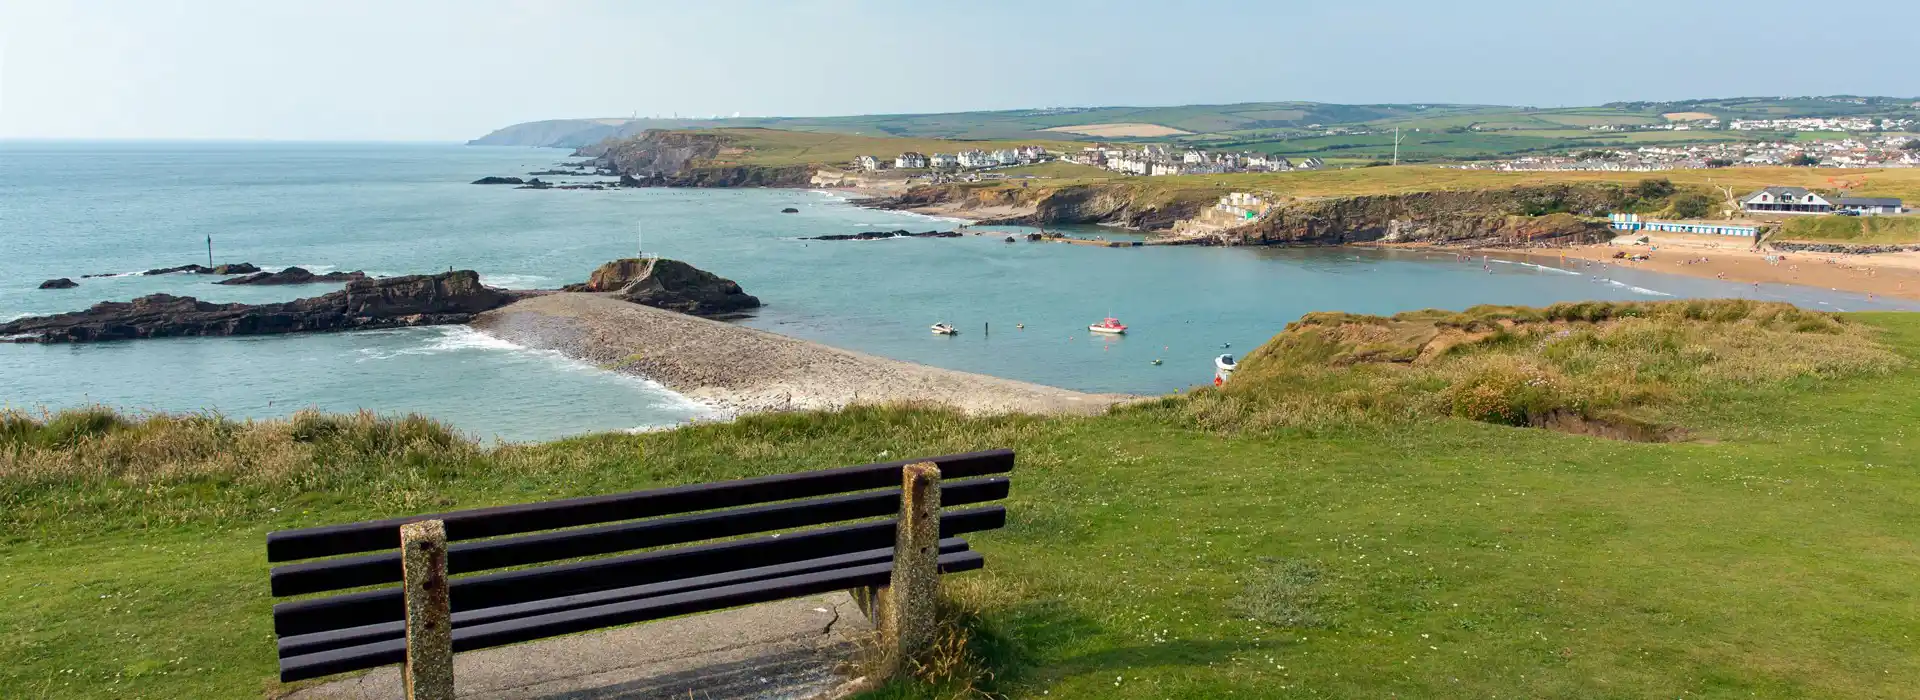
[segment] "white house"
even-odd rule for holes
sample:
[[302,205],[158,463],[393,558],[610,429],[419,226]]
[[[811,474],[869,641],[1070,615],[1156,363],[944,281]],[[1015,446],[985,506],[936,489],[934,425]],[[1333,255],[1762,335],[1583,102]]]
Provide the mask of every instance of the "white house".
[[960,163],[959,159],[950,154],[936,153],[929,158],[929,166],[936,169],[943,168],[951,168],[958,167]]
[[1902,200],[1895,198],[1840,197],[1835,202],[1835,209],[1869,215],[1884,214],[1898,214],[1903,212]]
[[1795,213],[1831,213],[1834,209],[1833,203],[1818,194],[1804,188],[1796,187],[1768,187],[1748,195],[1741,200],[1741,207],[1748,212]]
[[1293,168],[1290,160],[1282,156],[1265,154],[1252,154],[1247,160],[1247,168],[1270,171],[1285,171]]
[[1018,163],[1021,159],[1019,152],[1013,149],[999,149],[992,152],[992,157],[996,164],[1001,165],[1010,165]]
[[908,169],[928,168],[928,158],[923,154],[915,152],[905,152],[896,157],[894,164],[895,168]]
[[876,171],[884,167],[883,162],[878,157],[867,155],[860,155],[855,160],[855,166],[866,171]]
[[1182,163],[1187,164],[1200,164],[1208,162],[1208,157],[1205,152],[1198,150],[1187,150],[1182,157]]
[[1164,162],[1151,163],[1148,174],[1153,176],[1176,175],[1186,174],[1188,167],[1178,163]]
[[1037,161],[1043,159],[1047,154],[1046,148],[1036,145],[1025,145],[1018,148],[1020,159],[1027,161]]
[[964,168],[980,168],[994,166],[996,162],[991,155],[984,151],[974,149],[961,152],[958,156],[958,165]]

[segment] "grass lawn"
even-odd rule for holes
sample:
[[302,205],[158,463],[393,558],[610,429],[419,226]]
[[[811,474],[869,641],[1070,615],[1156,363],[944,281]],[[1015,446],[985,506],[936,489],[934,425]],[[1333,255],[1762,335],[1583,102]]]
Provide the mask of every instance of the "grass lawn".
[[1832,216],[1804,216],[1787,218],[1773,238],[1780,240],[1790,240],[1877,244],[1920,243],[1920,216],[1903,215],[1899,216],[1868,216],[1854,217]]
[[[1645,360],[1607,369],[1606,338],[1550,335],[1490,339],[1491,356],[1540,357],[1599,387],[1610,372],[1642,373],[1660,419],[1686,427],[1688,441],[1659,444],[1616,441],[1439,416],[1338,420],[1337,411],[1370,411],[1382,376],[1413,393],[1444,391],[1444,375],[1328,365],[1295,391],[1257,380],[1294,370],[1270,364],[1243,391],[1208,391],[1096,418],[964,418],[942,411],[896,407],[771,416],[644,435],[609,435],[494,449],[449,439],[427,423],[315,417],[249,426],[192,418],[113,427],[101,416],[0,424],[0,698],[253,697],[276,691],[263,545],[268,530],[994,447],[1019,449],[1009,529],[974,537],[988,570],[955,577],[948,589],[979,616],[973,627],[1001,694],[1047,698],[1400,697],[1774,697],[1909,698],[1920,684],[1920,433],[1920,314],[1846,315],[1892,370],[1847,378],[1789,376],[1750,385],[1739,378],[1782,362],[1819,363],[1763,332],[1692,335],[1658,327],[1622,330]],[[900,687],[882,697],[931,697],[932,689]],[[1288,343],[1261,352],[1314,352],[1312,343]]]

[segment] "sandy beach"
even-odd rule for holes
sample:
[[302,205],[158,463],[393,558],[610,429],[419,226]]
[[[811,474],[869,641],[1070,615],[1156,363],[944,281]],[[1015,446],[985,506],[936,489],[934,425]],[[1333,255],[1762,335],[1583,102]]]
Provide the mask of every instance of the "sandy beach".
[[829,409],[855,404],[930,402],[972,413],[1096,414],[1133,396],[1114,394],[1091,394],[893,360],[844,350],[750,328],[629,303],[594,293],[557,293],[527,299],[478,316],[471,325],[484,333],[527,347],[557,351],[574,358],[658,382],[690,398],[734,412]]
[[[1747,240],[1702,235],[1652,234],[1648,245],[1601,244],[1557,249],[1483,249],[1462,254],[1491,253],[1535,259],[1588,261],[1659,272],[1750,283],[1791,284],[1920,301],[1920,252],[1887,253],[1863,255],[1754,250]],[[1615,252],[1650,255],[1650,260],[1634,261],[1613,258]]]

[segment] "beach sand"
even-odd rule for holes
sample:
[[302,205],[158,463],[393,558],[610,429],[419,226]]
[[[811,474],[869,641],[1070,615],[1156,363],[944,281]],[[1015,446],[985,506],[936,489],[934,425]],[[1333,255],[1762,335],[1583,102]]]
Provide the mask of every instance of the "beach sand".
[[531,298],[479,315],[471,325],[484,333],[527,347],[552,350],[614,370],[650,379],[690,398],[735,412],[832,409],[854,404],[924,402],[948,406],[970,413],[1096,414],[1117,403],[1137,397],[1117,394],[1091,394],[877,357],[732,324],[652,308],[590,293],[557,293]]
[[[1748,240],[1703,235],[1651,234],[1649,245],[1621,245],[1603,244],[1553,249],[1483,249],[1461,253],[1498,253],[1538,260],[1570,260],[1595,261],[1636,269],[1749,283],[1791,284],[1920,301],[1920,253],[1914,252],[1857,255],[1754,250]],[[1630,261],[1612,258],[1615,252],[1650,254],[1650,261]]]

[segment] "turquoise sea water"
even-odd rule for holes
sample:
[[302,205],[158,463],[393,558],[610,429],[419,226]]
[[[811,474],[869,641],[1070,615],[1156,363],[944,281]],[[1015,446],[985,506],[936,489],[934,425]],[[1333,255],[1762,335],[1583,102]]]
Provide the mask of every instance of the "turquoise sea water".
[[[580,280],[601,261],[633,254],[640,230],[648,253],[680,258],[738,281],[769,304],[746,325],[889,357],[1083,390],[1159,393],[1208,381],[1214,354],[1249,351],[1305,311],[1387,313],[1418,308],[1591,299],[1754,296],[1826,309],[1915,308],[1811,288],[1743,285],[1594,266],[1564,270],[1495,261],[1460,262],[1454,255],[1322,249],[1107,248],[1002,242],[998,236],[846,242],[801,241],[799,237],[878,228],[924,230],[954,225],[918,215],[858,209],[837,194],[792,190],[697,190],[533,191],[466,184],[484,175],[520,175],[565,159],[565,151],[436,145],[61,143],[0,143],[0,319],[80,309],[92,303],[163,291],[217,301],[267,301],[324,293],[338,285],[251,288],[214,286],[210,277],[188,276],[77,278],[206,261],[205,238],[213,235],[217,261],[398,274],[471,267],[496,286],[536,289]],[[214,410],[236,417],[278,416],[303,407],[422,412],[479,435],[517,440],[676,423],[711,412],[650,384],[452,327],[313,336],[161,340],[76,346],[0,345],[0,404],[52,408],[97,402],[135,409]],[[1084,327],[1110,314],[1133,326],[1123,338],[1091,336]],[[65,276],[82,282],[76,290],[35,290],[40,280]],[[938,319],[955,323],[961,336],[932,336],[926,327]]]

